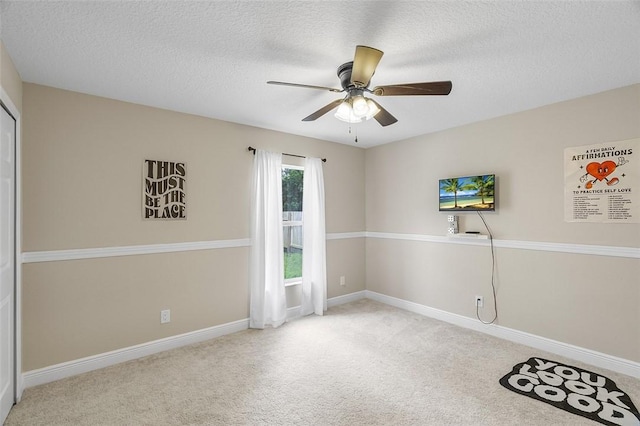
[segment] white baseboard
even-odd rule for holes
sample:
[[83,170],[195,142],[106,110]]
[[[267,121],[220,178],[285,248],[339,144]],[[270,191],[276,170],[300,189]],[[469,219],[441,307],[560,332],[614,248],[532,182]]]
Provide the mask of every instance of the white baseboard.
[[287,315],[286,320],[289,321],[296,319],[300,317],[301,317],[301,305],[293,307],[287,308]]
[[54,365],[23,373],[24,389],[34,386],[54,381],[128,361],[164,351],[207,340],[229,334],[248,329],[249,323],[248,318],[229,323],[145,343],[96,355]]
[[[331,307],[367,298],[419,314],[518,343],[556,354],[638,378],[640,378],[640,364],[631,361],[519,331],[496,325],[485,325],[473,319],[367,290],[328,299],[327,306]],[[80,359],[62,363],[23,373],[22,378],[24,389],[110,366],[168,350],[207,340],[248,329],[249,319],[237,321],[158,340]],[[300,306],[287,309],[288,319],[300,317]]]
[[356,292],[344,295],[331,298],[327,300],[327,306],[328,308],[347,303],[348,303],[366,298],[366,291],[364,290],[362,291]]
[[[196,343],[248,329],[249,325],[249,319],[243,319],[237,321],[162,339],[104,353],[29,371],[22,374],[23,389],[54,381],[121,363],[168,350]],[[365,291],[353,293],[328,299],[327,304],[330,307],[365,298]],[[287,308],[287,320],[300,317],[300,306]]]
[[587,349],[520,331],[497,325],[486,325],[474,319],[390,296],[367,290],[364,297],[386,304],[429,317],[459,326],[538,349],[579,361],[598,367],[625,374],[640,379],[640,363]]
[[[327,300],[327,308],[351,302],[365,298],[365,290],[331,298]],[[287,309],[287,322],[301,317],[301,306],[295,306]]]

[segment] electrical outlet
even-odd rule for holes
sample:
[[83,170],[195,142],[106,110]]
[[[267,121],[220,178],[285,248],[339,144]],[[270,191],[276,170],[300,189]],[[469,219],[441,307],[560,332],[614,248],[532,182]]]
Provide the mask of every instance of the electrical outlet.
[[340,286],[346,286],[346,281],[345,276],[340,276]]
[[481,296],[475,296],[475,306],[481,308],[482,308],[484,304],[483,297]]
[[160,323],[162,324],[171,322],[170,321],[170,310],[168,309],[166,310],[162,310],[160,314]]

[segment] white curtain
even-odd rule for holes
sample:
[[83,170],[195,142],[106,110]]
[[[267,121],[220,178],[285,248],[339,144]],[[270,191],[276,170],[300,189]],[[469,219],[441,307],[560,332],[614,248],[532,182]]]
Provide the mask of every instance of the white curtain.
[[250,284],[250,327],[262,329],[266,326],[279,327],[286,319],[286,304],[283,269],[282,189],[282,155],[261,150],[256,150],[253,167],[251,221]]
[[306,158],[304,164],[303,197],[303,231],[302,302],[301,307],[303,315],[316,314],[321,316],[326,309],[327,292],[326,271],[325,201],[322,162],[319,158]]

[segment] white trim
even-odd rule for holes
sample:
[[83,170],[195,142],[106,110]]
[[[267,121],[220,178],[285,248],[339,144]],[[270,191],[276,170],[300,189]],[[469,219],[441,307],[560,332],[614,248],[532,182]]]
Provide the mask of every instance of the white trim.
[[298,306],[292,307],[287,308],[287,314],[286,321],[291,321],[293,320],[301,317],[301,307],[299,304]]
[[205,250],[225,248],[246,247],[250,247],[250,239],[221,240],[160,244],[129,246],[115,247],[61,250],[30,252],[22,253],[22,262],[27,263],[56,261],[75,260],[82,259],[151,254],[200,250]]
[[362,238],[366,237],[366,232],[362,231],[358,232],[354,232],[338,233],[327,233],[326,236],[326,240],[336,240],[343,239],[358,238]]
[[25,372],[23,378],[25,388],[31,387],[102,368],[172,349],[196,343],[248,329],[249,325],[249,319],[243,319],[237,321],[162,339],[79,359]]
[[366,290],[362,290],[362,291],[351,293],[344,295],[331,298],[327,300],[327,306],[328,308],[336,306],[343,304],[352,302],[366,298]]
[[291,221],[283,220],[282,224],[284,225],[282,226],[301,226],[303,225],[303,221]]
[[[534,250],[543,251],[605,256],[633,258],[640,258],[640,248],[576,244],[546,242],[507,240],[499,240],[493,239],[494,247],[514,249]],[[366,237],[372,238],[427,242],[470,245],[487,246],[491,243],[488,239],[470,238],[452,238],[445,236],[437,236],[417,234],[385,233],[381,232],[366,232]]]
[[[327,300],[327,308],[328,308],[355,301],[360,300],[365,298],[365,290],[331,298]],[[287,321],[288,321],[302,317],[301,310],[301,306],[295,306],[287,309]]]
[[625,374],[640,379],[640,363],[587,349],[520,331],[497,325],[486,325],[474,319],[412,302],[367,290],[366,297],[373,300],[422,315],[493,336],[580,361],[599,367]]
[[[164,351],[208,340],[248,329],[249,325],[249,319],[243,319],[237,321],[165,338],[121,349],[58,364],[26,372],[20,376],[24,385],[23,389],[54,381],[132,360]],[[365,298],[365,290],[354,293],[328,299],[328,306],[334,306]],[[287,308],[287,321],[300,317],[300,306]]]
[[[245,239],[220,240],[129,246],[43,251],[25,252],[21,255],[21,263],[29,263],[74,260],[163,253],[241,247],[250,247],[250,239]],[[640,248],[542,242],[507,240],[494,240],[494,245],[501,248],[533,250],[579,254],[633,258],[640,258]],[[373,232],[357,231],[359,232],[333,233],[326,234],[326,240],[336,240],[358,238],[370,238],[466,245],[486,246],[490,244],[489,240],[480,238],[452,238],[448,236],[435,236],[431,235]]]
[[391,239],[413,241],[445,243],[468,244],[478,243],[482,245],[487,243],[483,241],[467,240],[451,240],[446,236],[437,236],[421,234],[388,233],[384,232],[374,232],[366,231],[366,238]]
[[[75,260],[124,256],[139,255],[189,251],[241,247],[250,247],[251,243],[249,238],[242,239],[220,240],[174,243],[112,247],[58,250],[26,252],[22,253],[21,258],[21,263],[30,263]],[[331,240],[353,238],[361,238],[365,237],[365,232],[355,232],[353,233],[341,233],[327,234],[327,240]]]
[[[347,303],[354,302],[365,298],[365,290],[354,292],[340,296],[333,297],[327,300],[327,308],[329,308]],[[299,306],[295,306],[291,308],[287,308],[287,322],[302,317],[302,312]]]
[[640,258],[640,248],[593,245],[559,243],[541,242],[521,241],[501,240],[497,246],[505,248],[546,251],[549,252],[558,252],[578,254],[634,258]]
[[20,255],[21,251],[22,231],[21,211],[22,201],[22,184],[21,179],[22,173],[21,166],[22,162],[21,157],[21,131],[22,127],[21,118],[21,113],[3,87],[0,85],[0,99],[10,111],[16,121],[15,150],[15,162],[14,166],[15,176],[15,190],[14,199],[16,204],[15,209],[15,255],[14,259],[15,267],[15,300],[16,304],[15,309],[14,333],[15,337],[15,360],[16,402],[20,402],[24,388],[21,371],[22,369],[22,325],[21,321],[22,317],[22,272]]
[[299,170],[304,171],[304,166],[292,165],[287,164],[283,163],[281,168],[284,169],[286,168],[287,169]]
[[298,277],[296,278],[285,279],[284,282],[284,286],[286,287],[290,287],[303,284],[302,283],[302,277]]

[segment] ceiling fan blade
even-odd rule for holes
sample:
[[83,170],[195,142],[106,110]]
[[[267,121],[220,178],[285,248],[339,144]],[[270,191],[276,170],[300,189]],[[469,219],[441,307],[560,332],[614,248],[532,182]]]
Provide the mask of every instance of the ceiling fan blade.
[[396,123],[398,120],[385,109],[378,103],[372,99],[371,100],[380,110],[374,117],[379,124],[384,127]]
[[310,115],[302,119],[302,121],[313,121],[319,118],[338,106],[339,105],[345,100],[343,99],[338,99],[323,107],[318,110]]
[[325,90],[339,93],[344,91],[344,90],[326,87],[322,86],[308,85],[304,84],[292,83],[276,81],[267,81],[267,84],[279,85],[296,87],[309,88],[314,89]]
[[405,84],[378,86],[373,89],[373,93],[378,96],[395,96],[418,95],[447,95],[451,92],[452,86],[451,81],[439,81],[437,82],[409,83]]
[[352,68],[351,83],[360,87],[368,87],[371,78],[375,72],[377,66],[383,55],[383,52],[377,49],[366,46],[360,45],[356,46],[356,50]]

